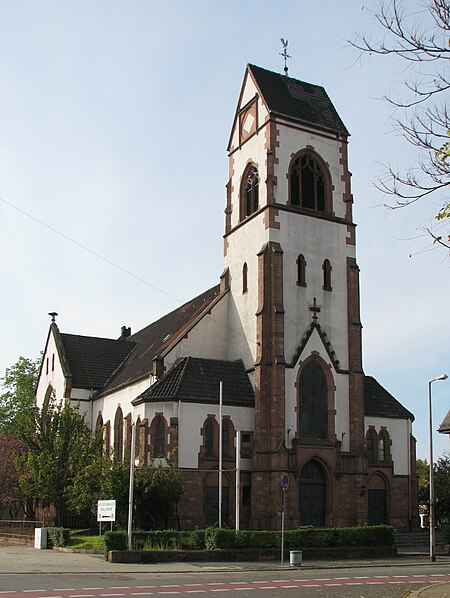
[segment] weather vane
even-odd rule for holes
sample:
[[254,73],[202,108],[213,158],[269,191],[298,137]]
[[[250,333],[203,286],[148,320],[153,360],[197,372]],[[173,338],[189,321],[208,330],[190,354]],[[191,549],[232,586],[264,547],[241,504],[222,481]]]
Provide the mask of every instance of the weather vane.
[[283,46],[283,52],[279,53],[284,59],[284,65],[285,63],[284,70],[285,76],[288,76],[288,74],[287,59],[292,57],[287,52],[288,40],[283,40],[285,39],[281,38],[281,42]]

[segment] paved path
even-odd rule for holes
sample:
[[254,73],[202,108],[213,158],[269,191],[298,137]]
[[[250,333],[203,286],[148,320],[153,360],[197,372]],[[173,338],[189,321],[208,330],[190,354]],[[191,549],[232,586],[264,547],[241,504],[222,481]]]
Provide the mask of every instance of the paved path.
[[[0,574],[52,574],[75,573],[79,575],[95,573],[129,573],[138,572],[167,573],[176,573],[220,571],[268,571],[281,570],[280,563],[276,562],[202,563],[186,563],[182,562],[150,564],[133,564],[111,563],[107,562],[102,555],[70,552],[55,550],[39,550],[26,546],[8,546],[0,545]],[[374,566],[390,567],[415,564],[420,565],[429,564],[429,558],[422,556],[401,557],[385,560],[337,561],[303,561],[302,569],[358,568]],[[450,598],[450,583],[443,583],[423,588],[415,592],[413,596],[424,598]],[[437,557],[437,563],[448,563],[450,572],[450,557]],[[289,563],[285,563],[285,568],[290,568]]]

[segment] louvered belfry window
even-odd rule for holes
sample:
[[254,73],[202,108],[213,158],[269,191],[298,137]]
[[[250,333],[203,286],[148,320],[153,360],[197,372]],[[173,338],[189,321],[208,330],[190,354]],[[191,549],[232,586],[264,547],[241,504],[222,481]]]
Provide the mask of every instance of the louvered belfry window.
[[292,164],[290,174],[290,203],[292,205],[321,212],[325,212],[326,208],[325,193],[326,194],[324,173],[319,163],[311,154],[305,153],[298,157]]
[[251,167],[248,172],[245,180],[244,193],[245,205],[245,209],[244,218],[250,215],[258,210],[259,200],[259,181],[258,172],[255,167]]

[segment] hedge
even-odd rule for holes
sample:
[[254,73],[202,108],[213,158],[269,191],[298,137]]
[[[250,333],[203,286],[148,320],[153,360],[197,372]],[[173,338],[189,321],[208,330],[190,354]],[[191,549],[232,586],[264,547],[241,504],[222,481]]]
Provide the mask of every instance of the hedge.
[[[347,547],[364,546],[369,547],[394,545],[394,529],[390,526],[382,525],[378,526],[343,528],[300,528],[296,530],[287,530],[284,534],[284,544],[286,549],[316,548],[327,547]],[[205,549],[210,550],[240,550],[252,548],[265,549],[281,548],[281,531],[236,531],[227,529],[209,528],[205,530]]]
[[127,550],[128,546],[128,537],[126,531],[106,531],[103,537],[104,547],[104,553],[106,557],[109,551],[116,550],[122,551]]
[[134,550],[201,550],[205,548],[205,530],[195,530],[191,532],[186,531],[166,530],[158,530],[156,531],[137,531],[132,533],[132,544]]
[[442,531],[444,542],[444,544],[449,545],[450,545],[450,524],[444,524],[442,527]]
[[[132,550],[227,550],[236,551],[253,549],[260,550],[281,549],[281,531],[255,531],[223,529],[212,527],[204,530],[186,531],[165,530],[153,531],[135,531],[132,535]],[[309,548],[378,547],[394,546],[394,529],[389,526],[381,525],[377,526],[344,528],[318,528],[306,527],[293,530],[286,530],[284,534],[284,546],[286,550]],[[105,555],[111,550],[127,550],[127,535],[125,531],[105,532],[104,539]]]
[[62,547],[67,546],[70,538],[70,530],[66,528],[58,527],[47,527],[47,545],[49,548],[54,547]]

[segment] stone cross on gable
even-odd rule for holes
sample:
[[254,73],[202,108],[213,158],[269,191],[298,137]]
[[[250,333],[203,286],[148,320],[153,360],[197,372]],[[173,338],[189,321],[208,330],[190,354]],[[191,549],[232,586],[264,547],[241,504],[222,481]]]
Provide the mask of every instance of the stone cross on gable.
[[316,297],[314,297],[313,300],[313,306],[310,306],[309,309],[311,313],[312,311],[312,319],[316,322],[318,318],[317,314],[320,313],[321,309],[317,304]]

